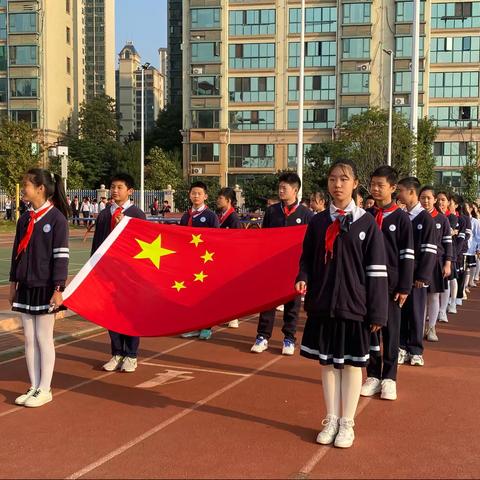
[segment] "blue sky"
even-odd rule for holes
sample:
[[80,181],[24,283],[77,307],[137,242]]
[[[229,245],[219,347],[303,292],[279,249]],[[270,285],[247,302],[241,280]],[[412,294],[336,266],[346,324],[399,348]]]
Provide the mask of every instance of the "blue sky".
[[149,62],[158,68],[159,64],[158,48],[167,46],[167,0],[115,0],[116,4],[116,53],[118,62],[118,54],[127,41],[133,41],[134,45],[141,56],[143,62]]

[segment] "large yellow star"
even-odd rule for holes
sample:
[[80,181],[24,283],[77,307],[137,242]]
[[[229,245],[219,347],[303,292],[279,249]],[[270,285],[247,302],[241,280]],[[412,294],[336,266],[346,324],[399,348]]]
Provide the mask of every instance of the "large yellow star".
[[161,244],[162,240],[161,234],[152,243],[148,243],[138,239],[136,239],[137,242],[142,249],[143,250],[134,257],[136,259],[150,259],[153,264],[159,269],[160,265],[161,257],[173,254],[177,252],[163,248]]
[[206,251],[204,255],[199,258],[202,258],[204,260],[204,264],[210,261],[213,262],[213,257],[215,253],[213,251],[212,253],[207,250]]
[[173,287],[172,285],[172,289],[176,289],[178,293],[179,292],[183,289],[186,289],[185,283],[184,281],[182,282],[175,281]]
[[201,234],[197,235],[193,235],[192,233],[192,239],[190,243],[195,245],[195,247],[198,247],[199,244],[204,242],[201,238]]
[[200,273],[196,274],[194,274],[195,278],[194,282],[198,282],[196,281],[203,283],[205,278],[209,277],[208,276],[207,274],[206,276],[202,270]]

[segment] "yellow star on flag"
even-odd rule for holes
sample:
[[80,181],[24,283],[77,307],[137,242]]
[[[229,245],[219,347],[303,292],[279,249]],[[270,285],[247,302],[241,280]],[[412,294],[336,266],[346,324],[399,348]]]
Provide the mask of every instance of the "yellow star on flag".
[[192,233],[192,239],[190,243],[195,245],[195,247],[198,247],[199,244],[204,242],[201,238],[201,234],[197,235],[193,235]]
[[179,282],[175,281],[173,287],[172,285],[172,289],[176,289],[178,293],[179,292],[183,289],[186,289],[185,282]]
[[148,259],[159,269],[160,267],[161,257],[177,253],[174,251],[163,248],[161,244],[162,242],[162,237],[160,234],[152,243],[148,243],[138,239],[136,239],[137,242],[142,249],[143,250],[134,257],[136,259]]
[[213,262],[213,257],[215,253],[213,251],[212,253],[207,250],[206,251],[204,255],[199,258],[202,258],[204,260],[204,264],[210,261]]
[[203,283],[205,278],[209,277],[208,276],[207,274],[206,276],[202,270],[200,273],[196,274],[194,274],[195,278],[194,282],[198,282],[196,281]]

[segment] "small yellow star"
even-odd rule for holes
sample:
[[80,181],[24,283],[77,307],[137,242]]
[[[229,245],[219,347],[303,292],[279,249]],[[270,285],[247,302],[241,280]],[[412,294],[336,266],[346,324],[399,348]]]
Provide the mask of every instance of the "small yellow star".
[[212,253],[207,250],[206,251],[204,255],[199,258],[202,258],[204,260],[204,264],[210,261],[213,262],[213,257],[215,253],[213,251]]
[[150,259],[153,264],[159,269],[160,267],[161,257],[173,254],[177,252],[163,248],[161,244],[162,240],[162,236],[160,234],[152,243],[148,243],[138,239],[136,239],[137,242],[142,249],[143,250],[134,257],[136,259]]
[[196,282],[198,281],[202,283],[205,281],[203,280],[209,276],[207,274],[206,276],[202,270],[200,273],[196,274],[194,274],[195,278],[194,282]]
[[195,247],[198,247],[199,244],[204,242],[201,238],[201,234],[197,235],[192,235],[192,239],[190,243],[195,245]]
[[182,282],[175,281],[174,286],[173,284],[172,288],[177,290],[177,292],[179,292],[183,289],[186,289],[185,283],[184,281]]

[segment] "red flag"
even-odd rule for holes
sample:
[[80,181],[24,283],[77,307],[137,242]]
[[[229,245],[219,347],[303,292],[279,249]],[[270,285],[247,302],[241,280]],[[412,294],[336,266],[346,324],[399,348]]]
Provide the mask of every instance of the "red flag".
[[270,229],[234,230],[183,227],[155,224],[126,216],[73,280],[64,293],[66,306],[83,317],[106,328],[123,334],[143,336],[166,336],[213,326],[244,316],[268,309],[291,300],[295,297],[294,284],[306,226]]

